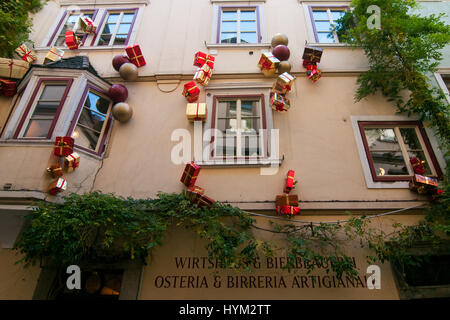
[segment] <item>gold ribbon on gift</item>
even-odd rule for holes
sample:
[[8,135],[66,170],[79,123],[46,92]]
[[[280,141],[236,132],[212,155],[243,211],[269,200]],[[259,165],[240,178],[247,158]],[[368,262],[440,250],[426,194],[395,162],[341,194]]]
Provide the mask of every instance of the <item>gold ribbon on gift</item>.
[[136,47],[132,46],[130,47],[133,53],[133,57],[129,59],[134,60],[136,60],[136,62],[138,65],[139,68],[141,65],[140,60],[139,62],[139,58],[143,57],[143,55],[137,55],[135,49],[135,48]]
[[60,152],[58,153],[63,154],[64,147],[68,148],[73,150],[73,147],[63,140],[59,140],[61,141],[58,141],[58,143],[56,147],[61,149],[60,150]]

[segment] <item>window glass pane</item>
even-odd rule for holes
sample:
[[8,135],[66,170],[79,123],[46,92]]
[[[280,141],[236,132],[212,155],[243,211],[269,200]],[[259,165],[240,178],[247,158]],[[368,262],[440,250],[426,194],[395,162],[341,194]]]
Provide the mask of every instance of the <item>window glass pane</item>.
[[119,34],[128,34],[129,30],[130,30],[131,24],[127,23],[125,24],[120,24],[117,32]]
[[323,21],[325,22],[320,21],[318,22],[316,21],[315,23],[316,31],[321,32],[326,32],[331,31],[331,24],[328,22]]
[[104,34],[99,37],[98,45],[109,45],[109,42],[111,38],[111,35],[106,35]]
[[39,99],[40,100],[60,100],[62,97],[67,86],[63,85],[46,85]]
[[237,21],[237,11],[223,11],[222,14],[222,21],[228,20],[232,20]]
[[116,25],[114,24],[106,24],[104,29],[103,30],[102,34],[112,34],[112,31],[113,33]]
[[399,128],[400,132],[407,149],[408,150],[422,150],[422,147],[417,136],[415,128]]
[[317,34],[319,43],[334,43],[335,41],[332,33],[328,33],[318,32]]
[[219,102],[218,113],[218,118],[236,118],[236,101],[228,101],[224,102]]
[[114,40],[113,45],[118,45],[125,44],[126,40],[128,36],[127,34],[123,35],[116,35],[115,39]]
[[251,116],[259,116],[259,108],[257,108],[257,101],[241,101],[241,115],[242,117]]
[[92,92],[89,92],[88,96],[85,102],[84,106],[104,115],[106,115],[107,114],[110,103],[108,100]]
[[256,134],[250,134],[242,137],[241,148],[241,154],[244,156],[258,156],[259,145],[260,139],[258,135]]
[[400,147],[397,140],[394,129],[390,128],[382,129],[384,128],[368,128],[364,129],[366,137],[370,151],[400,151]]
[[118,14],[114,13],[116,14],[110,14],[107,19],[107,23],[117,23],[118,19],[118,18],[120,14],[116,13]]
[[243,31],[251,31],[256,32],[257,28],[256,22],[254,21],[242,21],[240,24],[240,30]]
[[403,156],[401,152],[371,152],[374,168],[377,176],[402,175],[409,175]]
[[242,118],[241,121],[241,128],[243,132],[247,134],[247,133],[256,134],[260,128],[260,118]]
[[329,21],[329,19],[327,11],[315,11],[314,9],[313,14],[314,21],[315,20],[325,20]]
[[134,17],[134,13],[124,13],[124,14],[122,18],[121,23],[132,23]]
[[40,119],[36,119],[34,120],[30,120],[24,135],[24,137],[40,137],[44,138],[47,137],[49,131],[52,123],[54,119],[46,119],[48,120]]
[[76,144],[89,149],[94,150],[96,149],[97,145],[97,143],[100,137],[100,133],[97,132],[77,125],[72,135],[76,140]]
[[237,33],[222,33],[221,36],[221,43],[237,43]]
[[236,32],[237,30],[237,22],[222,22],[222,27],[221,31],[224,32]]
[[91,110],[86,108],[82,108],[82,109],[78,122],[79,123],[83,125],[96,131],[101,132],[105,120],[105,116],[99,114]]
[[257,43],[257,36],[256,32],[249,33],[247,32],[241,32],[240,36],[242,44],[243,43]]
[[55,115],[57,110],[60,103],[60,101],[56,101],[54,102],[38,102],[34,111],[32,117],[33,118],[40,116],[52,117]]
[[345,11],[343,10],[331,10],[331,14],[333,21],[336,21],[337,20],[345,14]]
[[240,14],[240,20],[256,20],[256,13],[253,9],[252,11],[241,11]]

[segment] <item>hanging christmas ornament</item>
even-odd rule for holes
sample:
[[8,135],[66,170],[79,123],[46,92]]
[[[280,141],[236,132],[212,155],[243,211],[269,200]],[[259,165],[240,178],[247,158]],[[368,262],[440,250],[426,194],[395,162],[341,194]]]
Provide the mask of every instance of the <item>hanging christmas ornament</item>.
[[122,102],[114,105],[112,110],[113,118],[122,123],[125,123],[131,119],[133,113],[132,108],[126,103]]
[[283,45],[287,46],[288,44],[288,38],[286,35],[279,33],[278,33],[274,35],[271,41],[271,45],[273,49],[274,48],[279,45]]
[[416,157],[414,157],[410,159],[410,162],[412,166],[415,173],[421,175],[423,175],[425,172],[425,166],[424,168],[425,161],[422,160],[422,161]]
[[130,62],[129,58],[125,55],[117,55],[113,58],[112,62],[113,68],[117,71],[119,71],[120,67],[125,63],[130,63]]
[[111,86],[108,92],[108,96],[115,102],[117,103],[120,102],[124,102],[127,100],[128,96],[128,91],[126,87],[120,84],[116,84]]
[[288,47],[285,45],[279,45],[275,47],[274,48],[272,52],[275,57],[279,60],[281,61],[285,61],[289,59],[290,55],[290,51]]
[[287,72],[289,73],[291,70],[291,64],[287,61],[281,61],[278,66],[278,73],[281,74]]
[[119,68],[119,72],[122,79],[129,81],[135,81],[138,77],[138,69],[134,64],[130,63],[125,63]]

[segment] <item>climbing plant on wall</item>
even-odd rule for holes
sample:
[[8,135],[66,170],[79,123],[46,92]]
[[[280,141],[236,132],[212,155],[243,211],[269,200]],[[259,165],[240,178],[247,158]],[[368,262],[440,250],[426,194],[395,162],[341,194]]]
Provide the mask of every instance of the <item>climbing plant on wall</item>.
[[46,1],[38,0],[13,0],[9,1],[0,1],[0,57],[12,57],[14,50],[27,40],[32,27],[32,21],[30,15],[40,10]]

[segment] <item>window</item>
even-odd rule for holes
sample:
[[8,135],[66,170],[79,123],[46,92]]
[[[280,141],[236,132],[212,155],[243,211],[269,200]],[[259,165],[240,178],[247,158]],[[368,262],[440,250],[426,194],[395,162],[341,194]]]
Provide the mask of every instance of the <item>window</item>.
[[92,152],[93,151],[99,154],[103,153],[106,135],[109,130],[111,119],[111,108],[112,104],[111,100],[98,89],[89,85],[86,89],[84,96],[82,99],[78,110],[68,134],[70,134],[75,140],[76,145],[81,148]]
[[380,122],[360,121],[358,123],[371,173],[374,181],[409,181],[414,174],[413,168],[410,163],[410,159],[414,157],[426,161],[425,166],[425,175],[430,176],[439,177],[441,173],[438,166],[423,128],[420,123],[415,121],[393,122]]
[[96,40],[96,42],[94,37],[93,43],[100,46],[127,45],[129,40],[130,35],[134,24],[138,9],[131,9],[126,11],[106,11],[99,26],[100,29],[99,36]]
[[[82,33],[78,22],[80,17],[88,17],[94,20],[96,15],[97,11],[82,11],[80,12],[66,12],[59,24],[55,33],[47,45],[48,46],[66,47],[65,42],[65,32],[70,31],[74,31],[77,36],[80,38],[83,44],[86,39],[87,35]],[[55,36],[57,31],[57,36]]]
[[337,20],[343,16],[347,8],[345,7],[340,8],[336,7],[310,7],[310,13],[314,31],[315,39],[317,43],[338,43],[339,41],[338,37],[335,31],[332,30],[332,28],[336,20]]
[[265,155],[263,139],[262,129],[266,129],[264,103],[264,96],[218,96],[214,97],[212,120],[212,129],[217,129],[216,134],[211,141],[214,144],[213,157],[256,157]]
[[217,39],[217,43],[229,44],[233,43],[237,44],[242,43],[260,43],[261,40],[260,35],[260,30],[258,18],[259,12],[257,8],[253,7],[254,8],[221,8],[219,11],[219,27]]
[[28,105],[24,115],[15,133],[15,138],[41,138],[50,139],[57,120],[63,106],[69,90],[72,83],[72,79],[67,79],[66,81],[46,79],[41,79],[38,84]]

